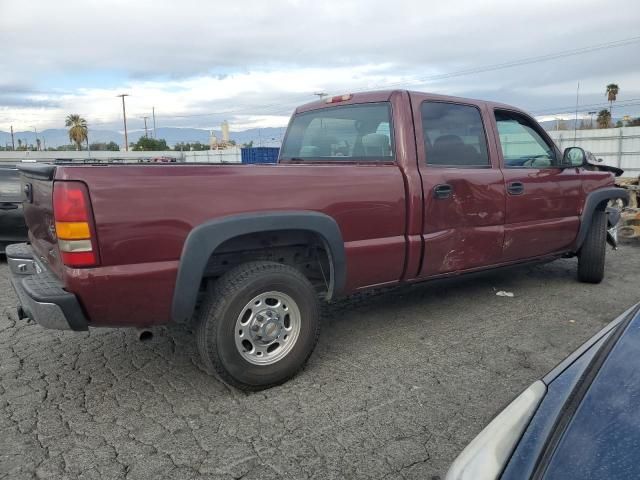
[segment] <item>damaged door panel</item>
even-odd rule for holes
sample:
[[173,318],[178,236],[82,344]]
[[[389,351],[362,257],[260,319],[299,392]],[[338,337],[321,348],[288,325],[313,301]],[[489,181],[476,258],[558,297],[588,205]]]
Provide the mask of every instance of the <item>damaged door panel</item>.
[[435,275],[470,269],[484,265],[499,263],[502,252],[504,221],[505,193],[503,176],[495,160],[495,150],[488,141],[480,105],[430,100],[428,95],[412,94],[418,142],[418,163],[423,185],[424,203],[423,235],[425,248],[420,276]]

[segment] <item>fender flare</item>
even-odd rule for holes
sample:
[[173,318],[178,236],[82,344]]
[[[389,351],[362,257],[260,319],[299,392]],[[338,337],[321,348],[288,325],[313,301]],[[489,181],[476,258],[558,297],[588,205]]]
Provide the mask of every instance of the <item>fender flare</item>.
[[[580,225],[575,244],[575,251],[577,252],[580,248],[585,240],[592,221],[593,214],[601,203],[613,199],[622,199],[627,203],[629,199],[629,192],[623,188],[615,187],[611,187],[607,188],[599,189],[589,193],[586,198],[584,208],[580,220]],[[606,211],[606,205],[601,209]]]
[[222,243],[237,236],[268,231],[287,230],[306,230],[317,234],[322,238],[329,255],[331,272],[328,299],[338,295],[344,290],[346,279],[346,261],[344,243],[339,227],[335,220],[327,215],[312,211],[281,211],[277,212],[262,212],[248,213],[224,217],[209,221],[194,228],[188,235],[182,249],[174,291],[172,307],[172,320],[177,321],[185,320],[191,317],[195,309],[199,288],[209,258]]

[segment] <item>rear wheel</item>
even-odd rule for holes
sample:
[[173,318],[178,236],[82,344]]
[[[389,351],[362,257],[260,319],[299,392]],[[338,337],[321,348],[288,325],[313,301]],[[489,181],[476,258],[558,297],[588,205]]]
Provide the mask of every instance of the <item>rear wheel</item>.
[[315,290],[307,278],[295,268],[273,262],[252,262],[236,267],[208,287],[197,321],[197,334],[198,350],[207,368],[214,371],[228,383],[245,390],[258,390],[282,383],[292,377],[304,364],[314,349],[319,333],[319,306]]
[[600,283],[604,277],[607,227],[607,216],[605,211],[597,210],[593,213],[592,222],[584,242],[578,254],[578,279],[583,282],[592,283]]

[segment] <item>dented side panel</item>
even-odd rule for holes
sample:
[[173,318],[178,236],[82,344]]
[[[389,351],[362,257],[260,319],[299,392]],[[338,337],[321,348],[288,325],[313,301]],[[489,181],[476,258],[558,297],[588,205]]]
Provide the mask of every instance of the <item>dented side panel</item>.
[[[430,167],[427,175],[423,177],[425,196],[425,208],[424,229],[425,249],[421,276],[434,275],[500,263],[503,242],[505,190],[502,174],[498,169],[476,169],[436,168]],[[450,184],[455,194],[449,199],[438,199],[431,193],[438,184]]]

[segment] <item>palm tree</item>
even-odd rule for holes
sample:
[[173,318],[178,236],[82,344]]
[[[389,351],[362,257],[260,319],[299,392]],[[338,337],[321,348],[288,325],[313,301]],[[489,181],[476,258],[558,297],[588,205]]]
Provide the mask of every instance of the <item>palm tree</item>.
[[606,95],[610,104],[610,106],[609,113],[612,114],[612,105],[615,100],[616,102],[617,95],[619,92],[619,88],[617,84],[608,84],[606,87]]
[[71,114],[66,117],[65,126],[69,127],[69,140],[76,144],[76,150],[80,150],[82,143],[88,140],[88,129],[86,120],[77,114]]
[[22,140],[20,139],[18,139],[18,150],[21,150],[22,146]]
[[605,109],[604,109],[599,112],[598,111],[597,119],[597,123],[599,128],[607,128],[610,126],[611,120],[611,115],[609,111]]

